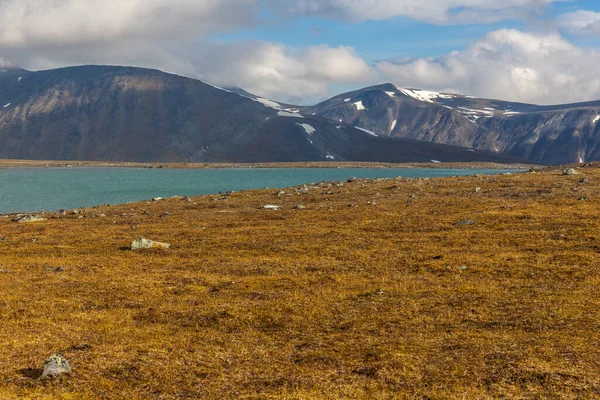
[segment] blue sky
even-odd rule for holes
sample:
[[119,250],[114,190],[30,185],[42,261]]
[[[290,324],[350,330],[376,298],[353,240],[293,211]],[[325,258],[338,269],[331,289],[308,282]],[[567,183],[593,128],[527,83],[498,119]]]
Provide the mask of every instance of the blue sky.
[[[323,44],[334,47],[341,46],[352,46],[360,56],[372,63],[383,60],[406,57],[415,58],[441,56],[455,50],[463,50],[470,44],[491,31],[506,28],[525,30],[546,28],[553,29],[552,20],[560,15],[580,10],[590,10],[600,12],[600,0],[582,0],[580,1],[565,1],[548,5],[544,13],[534,20],[529,16],[524,19],[515,19],[489,24],[438,25],[414,20],[404,17],[399,17],[387,20],[352,22],[331,18],[308,16],[282,20],[264,12],[260,14],[261,24],[255,27],[239,30],[231,33],[213,35],[215,41],[230,42],[257,40],[282,43],[293,48],[301,48]],[[566,34],[571,41],[582,46],[599,47],[600,38],[596,37]]]
[[600,2],[589,0],[159,0],[146,1],[104,0],[2,0],[0,4],[0,66],[15,65],[34,70],[86,64],[130,65],[155,68],[200,79],[222,86],[238,86],[261,96],[284,102],[309,104],[345,91],[388,81],[399,86],[542,104],[600,100]]

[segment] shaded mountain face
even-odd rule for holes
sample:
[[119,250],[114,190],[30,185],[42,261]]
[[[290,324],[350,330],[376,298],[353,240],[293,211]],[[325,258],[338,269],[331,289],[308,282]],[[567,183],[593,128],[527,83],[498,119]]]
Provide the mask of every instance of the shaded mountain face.
[[384,137],[318,116],[303,115],[276,103],[221,89],[196,80],[152,70],[125,67],[85,66],[37,72],[10,70],[0,72],[0,158],[157,162],[251,162],[338,161],[377,161],[388,162],[475,161],[510,162],[521,161],[502,155],[432,143]]
[[312,107],[301,108],[301,112],[308,113],[372,130],[378,134],[469,147],[496,152],[501,152],[537,163],[550,164],[561,164],[600,160],[600,101],[584,103],[553,106],[540,106],[410,89],[398,88],[390,83],[343,94]]

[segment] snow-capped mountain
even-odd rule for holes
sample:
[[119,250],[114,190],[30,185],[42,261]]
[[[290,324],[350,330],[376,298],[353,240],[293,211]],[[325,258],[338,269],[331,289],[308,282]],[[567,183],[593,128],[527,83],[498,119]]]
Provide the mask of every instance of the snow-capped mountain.
[[504,155],[426,142],[380,136],[368,130],[302,112],[298,109],[244,93],[236,93],[197,80],[153,70],[127,67],[86,66],[44,71],[0,70],[0,158],[158,162],[246,162],[339,161],[375,161],[390,162],[475,161],[508,162],[521,161]]
[[557,164],[600,160],[600,101],[552,106],[544,106],[477,98],[460,95],[397,87],[391,84],[383,84],[340,95],[312,107],[303,108],[302,112],[316,115],[368,129],[380,135],[387,135],[481,149],[497,152],[502,152],[538,163]]

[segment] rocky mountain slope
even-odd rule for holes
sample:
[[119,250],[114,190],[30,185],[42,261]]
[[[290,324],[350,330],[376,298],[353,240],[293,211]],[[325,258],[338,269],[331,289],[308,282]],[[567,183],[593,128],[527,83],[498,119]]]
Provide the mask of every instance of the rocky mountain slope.
[[505,153],[538,163],[551,164],[560,164],[600,160],[600,101],[584,103],[553,106],[540,106],[410,89],[399,88],[391,84],[384,84],[340,95],[315,106],[301,109],[303,113],[308,113],[372,130],[378,134],[454,145]]
[[37,72],[14,70],[0,71],[0,158],[156,162],[227,162],[342,161],[422,162],[441,161],[480,161],[503,162],[517,161],[504,155],[405,139],[382,137],[368,131],[354,128],[351,124],[335,122],[319,116],[303,115],[264,99],[253,98],[209,85],[200,81],[153,70],[126,67],[84,66]]

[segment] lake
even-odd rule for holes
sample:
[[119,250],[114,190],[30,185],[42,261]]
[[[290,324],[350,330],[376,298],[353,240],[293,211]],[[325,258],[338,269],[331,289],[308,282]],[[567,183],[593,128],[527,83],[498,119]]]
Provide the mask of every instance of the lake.
[[280,188],[324,181],[342,181],[352,177],[363,178],[391,178],[400,176],[406,178],[441,177],[483,174],[490,175],[516,171],[515,170],[481,169],[381,169],[357,168],[285,168],[194,169],[144,169],[122,168],[25,168],[0,170],[0,213],[31,212],[43,210],[50,211],[95,206],[101,204],[115,204],[150,199],[154,197],[191,196],[249,189]]

